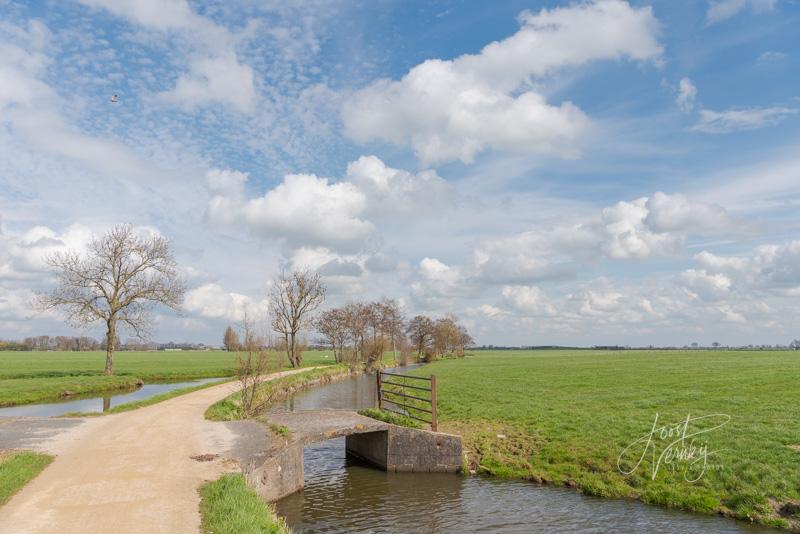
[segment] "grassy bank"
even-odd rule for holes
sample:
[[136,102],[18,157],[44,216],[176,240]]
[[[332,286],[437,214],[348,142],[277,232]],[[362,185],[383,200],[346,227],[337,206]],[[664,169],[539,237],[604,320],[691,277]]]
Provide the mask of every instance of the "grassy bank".
[[36,378],[0,379],[0,407],[50,401],[68,397],[106,391],[133,390],[141,383],[137,377],[129,376],[68,376],[66,377]]
[[4,504],[18,491],[27,483],[38,475],[54,458],[48,455],[30,452],[13,452],[11,453],[0,453],[0,507]]
[[[650,503],[710,513],[720,513],[775,526],[800,528],[800,364],[800,354],[791,352],[661,351],[486,351],[473,354],[464,359],[438,361],[417,373],[436,374],[439,385],[439,417],[442,430],[463,434],[468,463],[473,471],[575,487],[588,494],[609,497],[631,497]],[[708,430],[694,437],[695,445],[707,446],[708,458],[705,467],[675,458],[656,467],[658,458],[678,434],[662,439],[658,432],[649,445],[643,440],[621,459],[622,472],[617,463],[625,447],[650,434],[656,415],[660,425],[713,414],[721,415],[690,423],[688,430]],[[679,452],[680,441],[671,450]]]
[[[115,353],[115,376],[109,377],[103,375],[105,352],[22,352],[0,351],[0,407],[59,400],[67,392],[77,395],[110,392],[115,390],[133,388],[138,381],[151,382],[169,380],[184,380],[214,377],[228,377],[235,373],[237,354],[224,351],[122,352]],[[304,364],[308,366],[332,364],[332,357],[324,351],[307,351]]]
[[289,530],[283,521],[277,518],[271,505],[263,501],[255,492],[247,486],[244,477],[240,474],[226,474],[217,480],[206,484],[200,488],[201,499],[200,512],[201,510],[203,532],[209,534],[263,534],[267,533],[288,534]]
[[[341,364],[337,364],[325,367],[312,369],[265,382],[261,384],[258,395],[262,398],[270,398],[273,402],[285,399],[303,389],[317,385],[328,383],[340,377],[350,375],[350,370],[348,366]],[[217,421],[226,421],[242,419],[240,393],[235,393],[210,406],[205,413],[206,419]]]

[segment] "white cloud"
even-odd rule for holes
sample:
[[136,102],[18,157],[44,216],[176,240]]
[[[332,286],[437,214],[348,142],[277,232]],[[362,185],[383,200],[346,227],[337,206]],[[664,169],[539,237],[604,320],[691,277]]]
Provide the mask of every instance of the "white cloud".
[[450,61],[428,60],[414,67],[400,81],[380,80],[355,93],[344,106],[343,115],[346,135],[359,142],[381,140],[412,148],[424,163],[439,163],[455,160],[471,162],[478,153],[490,148],[524,153],[538,152],[572,158],[578,154],[578,142],[591,125],[587,116],[571,102],[549,105],[544,96],[530,87],[531,78],[540,78],[559,68],[574,67],[593,60],[629,58],[639,60],[653,59],[662,52],[657,39],[659,26],[650,8],[632,8],[626,1],[606,0],[520,15],[521,29],[510,38],[487,45],[478,55],[464,55]]
[[695,131],[717,134],[756,129],[776,124],[790,116],[798,113],[799,109],[777,106],[772,107],[732,109],[724,111],[715,111],[706,109],[700,110],[700,119],[691,129]]
[[261,197],[249,200],[242,207],[244,220],[252,231],[265,238],[274,237],[284,238],[291,243],[327,246],[349,250],[358,249],[375,231],[374,224],[361,218],[367,206],[367,197],[356,187],[348,182],[329,183],[328,179],[311,175],[298,174],[285,176],[281,183]]
[[630,202],[621,201],[614,206],[603,209],[602,214],[603,229],[605,234],[603,248],[608,257],[616,259],[629,259],[642,260],[654,256],[676,256],[680,254],[684,247],[685,236],[681,233],[661,232],[655,232],[645,223],[649,214],[648,199],[644,197]]
[[723,274],[711,274],[704,270],[689,269],[680,274],[681,282],[698,297],[707,301],[713,301],[722,299],[729,295],[731,287],[731,280]]
[[181,76],[172,90],[161,94],[162,100],[175,104],[188,111],[207,102],[226,102],[241,112],[248,112],[254,108],[256,100],[256,93],[254,83],[254,74],[252,68],[238,62],[233,52],[227,52],[215,57],[204,57],[191,60],[189,66],[189,72]]
[[236,171],[214,169],[207,174],[208,189],[213,195],[208,204],[208,217],[213,224],[230,225],[240,224],[259,237],[281,239],[292,248],[309,247],[325,247],[338,252],[353,253],[363,249],[377,238],[377,228],[373,220],[390,217],[437,213],[454,205],[456,194],[452,187],[433,171],[422,171],[416,174],[387,166],[376,156],[363,156],[349,164],[344,180],[336,181],[314,175],[298,174],[286,175],[281,183],[260,197],[247,199],[244,194],[244,185],[249,175]]
[[47,258],[57,252],[68,250],[83,251],[92,238],[92,231],[87,226],[75,223],[69,226],[62,233],[45,226],[35,226],[20,234],[10,234],[6,232],[0,232],[0,280],[30,279],[41,280],[48,270]]
[[776,4],[776,0],[711,0],[707,13],[707,24],[710,25],[729,19],[743,10],[747,7],[757,13],[769,12],[774,10]]
[[762,64],[767,64],[771,63],[778,62],[784,59],[789,56],[785,52],[777,51],[764,51],[757,59],[757,63]]
[[682,111],[687,112],[693,109],[695,100],[697,95],[697,88],[688,77],[683,77],[679,83],[679,89],[676,102]]
[[668,195],[657,191],[653,196],[647,199],[646,206],[648,213],[644,220],[648,227],[656,232],[684,232],[699,235],[715,235],[728,233],[736,229],[737,225],[731,218],[725,209],[719,205],[693,201],[681,194]]
[[240,38],[209,19],[196,14],[186,0],[175,0],[168,2],[157,0],[79,0],[84,4],[91,7],[104,9],[117,16],[125,18],[135,24],[150,30],[177,33],[190,44],[191,50],[188,62],[188,71],[178,77],[174,88],[157,95],[161,100],[177,105],[187,111],[209,103],[226,103],[241,112],[253,111],[257,99],[254,70],[249,66],[239,61],[236,52],[236,45]]
[[526,316],[552,316],[558,313],[556,309],[538,287],[534,286],[504,286],[502,290],[502,295],[505,301],[516,311]]
[[781,244],[772,244],[757,246],[750,255],[727,256],[718,255],[705,251],[696,255],[694,259],[709,272],[725,275],[732,283],[735,288],[744,293],[750,293],[754,291],[767,291],[780,295],[792,295],[800,290],[800,241],[789,241]]
[[645,260],[656,257],[675,258],[684,254],[688,237],[734,234],[741,229],[721,206],[691,200],[680,194],[670,195],[657,191],[653,196],[619,202],[600,211],[599,216],[576,222],[563,221],[530,231],[483,241],[474,249],[467,271],[468,276],[489,283],[520,285],[573,278],[580,267],[605,259],[622,260]]
[[256,312],[265,312],[266,302],[255,303],[249,296],[238,293],[225,291],[220,285],[213,283],[208,283],[187,292],[184,301],[184,309],[208,318],[225,319],[231,321],[242,321],[246,313],[252,316]]
[[209,189],[212,193],[219,195],[231,197],[240,197],[243,193],[243,189],[250,173],[244,173],[239,171],[222,169],[210,169],[206,174],[206,178]]
[[394,216],[401,214],[420,214],[437,212],[453,204],[457,192],[433,170],[426,170],[415,174],[404,170],[389,167],[376,156],[362,156],[357,160],[349,163],[347,167],[346,180],[358,187],[369,199],[368,210],[373,217]]

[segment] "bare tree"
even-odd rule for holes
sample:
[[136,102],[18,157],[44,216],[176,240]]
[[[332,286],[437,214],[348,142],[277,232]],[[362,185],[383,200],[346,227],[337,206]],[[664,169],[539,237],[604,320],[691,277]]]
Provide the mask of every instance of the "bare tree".
[[323,336],[326,343],[331,346],[336,363],[342,363],[344,356],[344,349],[348,339],[347,322],[347,317],[345,310],[338,308],[323,311],[314,322],[315,329]]
[[407,328],[407,332],[411,341],[417,350],[418,356],[422,356],[427,350],[433,339],[435,328],[435,324],[433,320],[426,316],[422,315],[418,315],[409,321]]
[[303,270],[294,272],[289,275],[283,273],[275,279],[269,294],[270,310],[273,330],[282,336],[285,343],[287,356],[292,367],[300,367],[302,363],[302,351],[298,342],[298,333],[311,324],[312,314],[324,301],[326,291],[319,274]]
[[394,359],[397,360],[397,351],[398,345],[402,345],[404,322],[404,318],[400,306],[396,300],[383,298],[377,305],[380,312],[380,324],[382,332],[389,338],[393,354]]
[[230,352],[234,352],[240,350],[240,344],[239,337],[230,325],[226,329],[223,339],[223,344],[226,350]]
[[93,239],[84,255],[75,251],[58,253],[48,258],[48,263],[58,271],[57,287],[49,293],[40,294],[38,299],[41,309],[63,308],[66,312],[68,322],[84,327],[102,320],[106,326],[106,355],[105,374],[113,375],[113,352],[118,339],[117,331],[120,326],[127,328],[138,338],[144,339],[149,331],[151,309],[159,303],[177,311],[182,303],[185,288],[176,267],[169,241],[161,236],[140,236],[128,225],[118,225],[102,237]]
[[270,357],[274,353],[267,348],[265,340],[257,335],[255,325],[246,312],[242,324],[242,341],[235,350],[242,350],[237,359],[237,378],[240,384],[242,418],[248,418],[261,410],[273,400],[274,393],[265,392],[261,386],[269,372],[279,367],[279,362],[273,361]]

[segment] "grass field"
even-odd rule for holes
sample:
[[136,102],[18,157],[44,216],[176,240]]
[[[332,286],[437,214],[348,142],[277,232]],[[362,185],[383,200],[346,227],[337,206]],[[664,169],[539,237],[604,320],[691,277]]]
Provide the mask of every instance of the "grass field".
[[[133,387],[137,380],[148,382],[158,381],[231,376],[235,371],[237,354],[224,351],[119,352],[114,355],[115,376],[109,377],[103,375],[105,352],[24,352],[0,351],[0,406],[10,406],[58,399],[65,391],[74,394],[95,393]],[[333,363],[332,358],[324,358],[329,354],[324,351],[309,351],[305,354],[304,365],[311,366]]]
[[37,476],[54,458],[48,455],[30,452],[13,452],[11,453],[0,453],[0,507],[4,504],[18,491],[28,482]]
[[[463,434],[470,468],[479,472],[576,487],[588,494],[611,497],[632,497],[651,503],[710,513],[719,513],[781,527],[800,528],[800,352],[655,351],[477,351],[463,359],[439,361],[415,372],[438,375],[441,428]],[[658,414],[658,427],[712,414],[721,414],[688,424],[688,431],[709,430],[681,441],[678,427],[670,437],[656,432],[649,444],[647,440]],[[663,457],[653,479],[653,469],[663,451],[684,452],[684,456]],[[617,464],[623,449],[644,437],[620,462],[624,475]],[[688,465],[701,457],[704,443],[708,453],[704,472],[702,461]],[[697,447],[692,458],[687,455],[693,438]]]

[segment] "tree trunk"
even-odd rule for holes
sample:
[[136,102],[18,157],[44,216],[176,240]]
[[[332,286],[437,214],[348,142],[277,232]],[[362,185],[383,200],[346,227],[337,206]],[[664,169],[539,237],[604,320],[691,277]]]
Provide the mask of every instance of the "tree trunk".
[[115,318],[112,318],[107,321],[106,350],[106,360],[104,374],[109,375],[113,375],[113,355],[116,336],[115,329],[116,331]]

